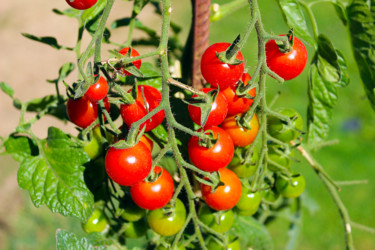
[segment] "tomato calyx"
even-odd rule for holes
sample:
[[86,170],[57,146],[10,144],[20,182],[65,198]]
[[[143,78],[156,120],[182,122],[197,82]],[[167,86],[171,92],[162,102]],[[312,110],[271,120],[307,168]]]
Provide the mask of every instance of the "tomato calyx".
[[256,97],[250,94],[249,95],[249,90],[255,88],[256,88],[257,84],[253,82],[251,82],[251,78],[247,85],[240,79],[237,84],[235,91],[236,95],[241,98],[254,99]]
[[279,49],[280,52],[285,54],[289,53],[293,50],[294,40],[294,34],[293,29],[290,29],[287,35],[287,41],[283,40],[282,41],[278,40],[275,40],[275,43],[278,45]]
[[204,137],[205,138],[199,137],[198,142],[199,145],[206,148],[211,148],[216,144],[219,139],[219,133],[215,138],[215,135],[213,131],[209,129],[205,131],[205,135],[208,135]]
[[251,122],[252,119],[255,114],[255,111],[254,114],[251,116],[250,117],[246,114],[242,114],[236,115],[234,119],[235,119],[238,126],[242,128],[244,128],[250,130],[252,129]]
[[[121,139],[116,142],[113,144],[111,146],[117,149],[125,149],[134,147],[137,143],[138,144],[145,131],[146,127],[145,126],[139,131],[138,135],[137,133],[133,133],[132,135],[127,136],[126,141],[125,139]],[[124,129],[125,126],[121,126],[124,127],[121,129]]]
[[[133,50],[130,46],[124,55],[123,53],[122,55],[121,51],[116,53],[119,58],[119,60],[113,65],[112,66],[117,69],[125,70],[127,73],[127,75],[132,75],[134,76],[143,78],[145,76],[133,62],[125,63],[126,60],[134,57],[133,55],[132,57]],[[136,60],[135,60],[133,61],[138,61]]]
[[209,91],[208,91],[205,96],[198,96],[194,95],[193,97],[184,99],[182,101],[189,105],[197,107],[201,108],[200,109],[201,115],[200,119],[201,127],[205,126],[209,117],[212,107],[212,106],[215,102],[219,94],[219,90],[217,89],[213,89]]
[[238,35],[234,41],[232,43],[226,50],[222,52],[216,53],[217,58],[223,63],[225,63],[231,65],[239,65],[243,63],[243,61],[236,58],[237,54],[240,50],[240,47],[238,46],[240,42],[240,35]]

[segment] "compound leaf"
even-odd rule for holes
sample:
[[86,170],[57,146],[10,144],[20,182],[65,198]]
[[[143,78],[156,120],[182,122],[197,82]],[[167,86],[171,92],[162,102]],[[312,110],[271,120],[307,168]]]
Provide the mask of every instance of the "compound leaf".
[[101,250],[108,249],[106,248],[114,243],[110,240],[103,238],[103,236],[98,233],[92,233],[85,237],[80,237],[74,234],[75,233],[68,232],[64,230],[58,229],[56,233],[56,248],[59,250],[71,250],[75,249],[90,250]]

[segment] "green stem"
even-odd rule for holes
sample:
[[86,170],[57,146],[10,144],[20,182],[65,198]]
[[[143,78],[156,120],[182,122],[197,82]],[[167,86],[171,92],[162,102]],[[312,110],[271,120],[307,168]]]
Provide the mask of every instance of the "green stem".
[[317,22],[310,6],[311,5],[302,0],[298,0],[299,3],[303,6],[307,13],[311,22],[312,28],[313,28],[313,32],[315,40],[318,40],[319,32]]

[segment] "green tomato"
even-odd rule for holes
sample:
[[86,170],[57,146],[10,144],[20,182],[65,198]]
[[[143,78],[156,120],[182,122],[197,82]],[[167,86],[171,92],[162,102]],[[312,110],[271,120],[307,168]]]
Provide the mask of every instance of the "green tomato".
[[270,189],[265,189],[262,193],[263,200],[269,203],[273,203],[277,201],[280,195],[277,191],[269,188]]
[[103,151],[102,141],[102,137],[99,125],[92,130],[91,135],[92,138],[90,142],[84,146],[84,151],[89,155],[90,159],[95,159],[100,156]]
[[291,127],[285,124],[285,122],[276,117],[272,116],[268,119],[268,133],[273,137],[282,141],[287,142],[296,139],[300,134],[299,130],[300,131],[302,131],[303,127],[303,121],[301,116],[296,110],[288,108],[280,108],[275,110],[277,112],[292,119],[293,119],[291,125],[299,131],[297,131]]
[[276,181],[276,188],[281,195],[286,198],[295,198],[301,195],[303,192],[305,188],[306,182],[305,184],[305,179],[302,175],[298,174],[293,176],[290,182],[284,178],[278,177]]
[[242,191],[241,196],[239,201],[236,205],[236,209],[237,213],[241,215],[248,216],[255,214],[259,207],[262,197],[260,193],[258,192],[253,193],[248,189],[246,187],[242,187]]
[[227,247],[225,247],[218,242],[218,241],[213,238],[210,238],[206,246],[208,250],[241,250],[241,246],[239,240],[237,239],[229,243]]
[[234,221],[234,214],[232,210],[217,211],[210,208],[206,205],[205,205],[200,208],[200,209],[198,213],[198,216],[201,221],[206,225],[212,229],[220,233],[224,233],[228,231],[232,226]]
[[[288,153],[280,147],[274,146],[273,147],[271,146],[268,151],[268,158],[274,162],[286,168],[287,169],[291,170],[291,168],[290,168],[293,161],[293,160],[287,156],[294,157],[294,151],[292,150],[291,149]],[[268,165],[268,169],[273,172],[283,171],[279,167],[270,163]],[[281,154],[279,154],[276,150],[280,151],[285,153],[287,155]]]
[[[168,250],[172,248],[168,248],[163,245],[159,245],[154,249],[157,250]],[[186,248],[182,245],[180,246],[178,246],[177,250],[186,250]]]
[[103,232],[104,233],[109,226],[109,223],[105,215],[102,210],[96,209],[95,209],[90,217],[86,223],[82,223],[82,227],[85,232],[88,233],[97,232],[101,233]]
[[242,155],[242,157],[245,157],[248,147],[244,147],[246,148],[236,148],[236,152],[233,157],[231,162],[229,163],[228,168],[234,172],[238,177],[242,178],[246,178],[252,176],[256,171],[256,164],[258,160],[258,151],[256,147],[254,147],[254,149],[253,153],[251,157],[250,163],[246,164],[241,164],[242,161],[238,154]]
[[185,223],[186,217],[186,210],[184,205],[180,199],[176,199],[176,204],[173,212],[169,214],[165,214],[162,208],[150,211],[147,216],[147,220],[149,225],[153,231],[163,236],[169,236],[173,235],[177,233],[181,230]]
[[143,219],[133,222],[130,222],[128,223],[124,232],[123,235],[128,238],[139,238],[145,235],[147,231],[148,227],[146,221]]
[[126,221],[132,222],[137,221],[144,217],[146,211],[138,206],[130,199],[126,201],[123,208],[124,210],[121,215],[123,219],[128,220]]

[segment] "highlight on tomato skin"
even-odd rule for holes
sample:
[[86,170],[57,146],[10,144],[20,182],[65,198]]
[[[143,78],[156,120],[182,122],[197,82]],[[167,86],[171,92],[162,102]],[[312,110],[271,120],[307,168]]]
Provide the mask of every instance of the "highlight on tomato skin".
[[65,1],[69,4],[68,5],[75,9],[81,10],[85,10],[90,8],[96,4],[97,2],[97,0],[67,0]]
[[[216,142],[211,148],[207,148],[203,146],[199,145],[199,138],[194,136],[191,137],[188,143],[188,154],[191,161],[195,166],[204,171],[213,172],[225,167],[229,164],[233,157],[234,153],[234,146],[231,137],[222,129],[218,127],[214,126],[205,130],[205,131],[210,130],[213,132],[215,139],[219,138]],[[208,134],[208,132],[205,133]]]
[[[210,84],[212,88],[219,88],[221,91],[227,88],[231,85],[236,83],[241,77],[244,71],[244,62],[236,65],[232,65],[222,62],[218,59],[217,54],[226,50],[231,44],[224,42],[213,44],[206,49],[202,56],[201,61],[201,72],[205,80]],[[244,60],[242,53],[238,52],[235,58],[241,61],[245,61]]]

